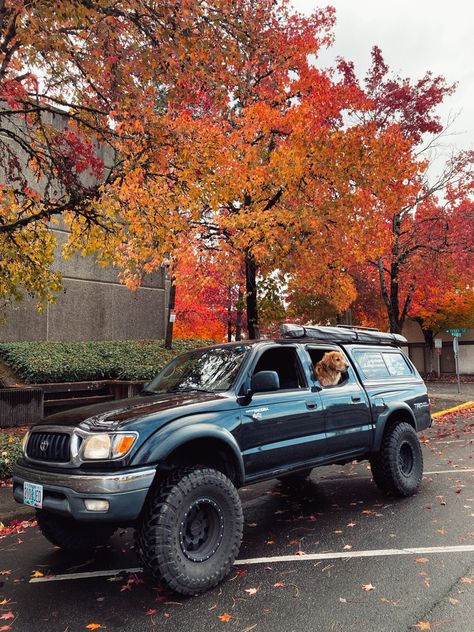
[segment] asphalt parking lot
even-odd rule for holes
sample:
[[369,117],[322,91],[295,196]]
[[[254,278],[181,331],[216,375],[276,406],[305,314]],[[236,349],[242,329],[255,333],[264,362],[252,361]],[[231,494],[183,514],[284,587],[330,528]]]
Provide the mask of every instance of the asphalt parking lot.
[[246,522],[242,548],[233,572],[223,584],[204,595],[187,599],[164,591],[141,573],[133,551],[133,539],[130,531],[117,532],[108,547],[96,551],[93,559],[71,557],[45,541],[35,526],[26,526],[0,540],[0,631],[71,632],[88,629],[126,631],[169,629],[201,631],[346,631],[356,629],[371,631],[399,631],[425,629],[465,632],[472,630],[474,594],[474,508],[473,415],[462,414],[438,420],[436,426],[422,435],[425,461],[425,475],[420,493],[406,500],[385,498],[372,483],[367,463],[314,469],[311,479],[296,488],[272,481],[241,490]]

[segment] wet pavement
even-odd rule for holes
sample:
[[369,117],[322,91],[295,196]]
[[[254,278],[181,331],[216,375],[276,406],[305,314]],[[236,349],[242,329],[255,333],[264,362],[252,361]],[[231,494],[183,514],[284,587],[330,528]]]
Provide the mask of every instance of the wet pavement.
[[[136,631],[165,629],[181,631],[284,632],[345,632],[356,629],[372,632],[395,632],[422,629],[456,632],[469,632],[474,618],[474,463],[473,458],[474,414],[459,413],[439,419],[435,426],[421,435],[425,461],[425,474],[419,494],[402,500],[385,497],[372,482],[367,463],[317,468],[307,482],[294,488],[273,480],[241,490],[245,519],[244,539],[238,561],[229,577],[211,592],[190,599],[166,592],[138,570],[131,530],[118,532],[107,547],[97,550],[91,558],[71,557],[48,543],[33,525],[0,539],[0,629],[24,632],[73,632],[81,630]],[[452,393],[436,392],[435,399],[441,398]]]

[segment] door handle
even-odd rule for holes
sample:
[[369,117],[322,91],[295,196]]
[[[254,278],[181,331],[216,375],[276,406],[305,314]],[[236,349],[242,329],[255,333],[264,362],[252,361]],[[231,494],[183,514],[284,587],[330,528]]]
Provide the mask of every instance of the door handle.
[[361,396],[357,396],[353,395],[351,398],[353,402],[357,402],[361,401]]
[[307,401],[306,403],[306,407],[309,409],[316,409],[317,407],[317,403],[313,401]]

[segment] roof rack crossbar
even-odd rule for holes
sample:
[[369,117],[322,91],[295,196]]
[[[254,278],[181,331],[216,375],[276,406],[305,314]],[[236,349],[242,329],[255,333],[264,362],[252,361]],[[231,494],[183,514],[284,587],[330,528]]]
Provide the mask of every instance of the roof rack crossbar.
[[372,327],[361,326],[355,325],[337,324],[336,327],[339,328],[344,328],[354,330],[373,331],[378,332],[382,331],[380,329]]

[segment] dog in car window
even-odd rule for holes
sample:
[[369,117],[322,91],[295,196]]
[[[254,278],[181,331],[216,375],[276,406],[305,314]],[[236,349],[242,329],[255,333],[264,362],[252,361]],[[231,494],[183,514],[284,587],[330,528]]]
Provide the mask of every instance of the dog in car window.
[[339,383],[341,379],[341,374],[346,371],[349,366],[342,353],[335,351],[326,352],[321,360],[314,367],[316,375],[321,386],[325,387],[335,385]]

